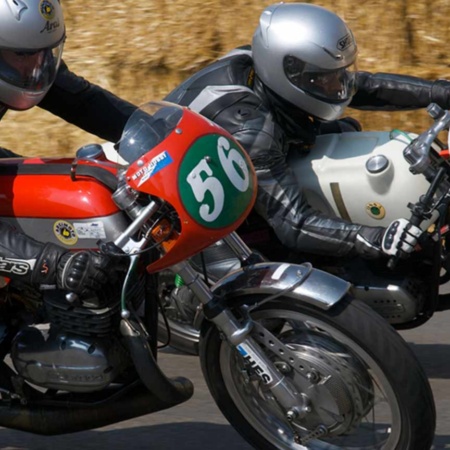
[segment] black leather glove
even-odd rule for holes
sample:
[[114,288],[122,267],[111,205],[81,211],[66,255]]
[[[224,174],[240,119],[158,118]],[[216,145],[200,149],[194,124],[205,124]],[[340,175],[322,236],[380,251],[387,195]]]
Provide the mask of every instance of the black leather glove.
[[372,259],[384,256],[404,257],[413,252],[418,241],[423,232],[419,227],[413,225],[406,219],[397,219],[391,223],[388,227],[384,228],[380,227],[362,227],[356,236],[355,247],[358,254],[367,259]]
[[78,252],[67,252],[61,257],[58,263],[56,281],[59,288],[83,295],[89,292],[98,290],[109,281],[109,276],[113,271],[112,262],[111,258],[97,252],[91,251],[82,251]]
[[119,268],[123,268],[122,261],[116,261],[116,259],[94,251],[68,251],[63,248],[53,244],[46,244],[38,256],[35,268],[32,275],[31,282],[41,285],[50,285],[82,295],[100,289],[105,284],[113,278]]

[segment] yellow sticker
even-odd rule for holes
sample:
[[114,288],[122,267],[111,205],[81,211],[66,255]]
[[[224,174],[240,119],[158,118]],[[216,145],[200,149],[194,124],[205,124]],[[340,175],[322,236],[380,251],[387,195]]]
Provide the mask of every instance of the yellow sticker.
[[53,230],[55,235],[59,241],[66,245],[75,245],[78,240],[78,236],[73,225],[68,222],[63,220],[60,220],[54,223]]
[[380,220],[384,218],[386,214],[385,208],[380,203],[376,202],[371,202],[366,205],[366,211],[369,216],[377,220]]
[[41,0],[39,7],[41,15],[42,15],[44,19],[48,21],[52,20],[55,16],[55,9],[53,3],[48,0]]

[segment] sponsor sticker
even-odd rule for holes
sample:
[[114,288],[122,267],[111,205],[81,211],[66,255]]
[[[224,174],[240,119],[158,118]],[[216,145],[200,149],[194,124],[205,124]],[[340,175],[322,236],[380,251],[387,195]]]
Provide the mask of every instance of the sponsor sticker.
[[261,378],[264,383],[267,384],[272,383],[273,379],[266,365],[256,354],[252,352],[249,346],[243,343],[239,345],[238,344],[237,349],[244,359],[250,366]]
[[106,234],[103,222],[99,221],[93,221],[91,222],[74,222],[73,226],[77,235],[79,239],[106,239]]
[[150,178],[161,170],[168,165],[173,162],[173,160],[170,155],[167,151],[163,151],[154,157],[145,165],[136,172],[132,177],[133,180],[138,180],[138,186],[140,186]]
[[48,0],[41,0],[39,7],[40,13],[45,20],[50,21],[54,19],[55,15],[55,9],[53,3]]
[[352,35],[350,34],[345,35],[345,36],[338,40],[337,44],[337,48],[341,51],[343,51],[349,47],[353,42]]
[[56,14],[54,3],[49,0],[41,0],[39,4],[39,10],[41,15],[45,21],[45,25],[39,33],[52,33],[60,28],[60,22],[59,18]]
[[370,202],[366,204],[366,211],[368,215],[374,219],[378,220],[382,220],[385,216],[386,215],[386,211],[382,204],[381,204],[377,202]]
[[69,222],[62,220],[58,220],[60,221],[55,222],[53,226],[53,230],[56,237],[59,241],[66,245],[72,246],[76,244],[78,240],[78,236],[76,231],[73,225]]

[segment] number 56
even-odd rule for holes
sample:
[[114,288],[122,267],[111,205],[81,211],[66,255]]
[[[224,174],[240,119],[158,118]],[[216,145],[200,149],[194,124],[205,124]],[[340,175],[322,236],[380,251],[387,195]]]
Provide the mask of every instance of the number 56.
[[[212,222],[217,219],[223,210],[225,199],[225,191],[223,186],[219,179],[213,175],[213,171],[209,165],[205,158],[201,160],[187,176],[187,181],[190,185],[196,199],[201,205],[199,209],[200,217],[207,222]],[[250,177],[248,168],[244,158],[238,151],[230,146],[230,142],[225,137],[219,137],[217,145],[217,151],[222,168],[229,180],[236,189],[241,192],[246,192],[249,186]],[[213,201],[213,208],[204,202],[207,191],[211,194]],[[207,177],[202,177],[203,173]]]

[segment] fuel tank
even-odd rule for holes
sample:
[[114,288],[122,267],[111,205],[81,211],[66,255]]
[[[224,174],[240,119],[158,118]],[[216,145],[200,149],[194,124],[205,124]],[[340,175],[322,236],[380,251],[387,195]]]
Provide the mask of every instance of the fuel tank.
[[95,248],[99,239],[113,240],[127,225],[127,219],[123,212],[118,209],[111,197],[116,181],[114,166],[107,162],[103,163],[86,161],[74,164],[74,159],[9,158],[0,160],[0,220],[7,222],[20,231],[42,242],[50,242],[61,245],[70,249]]
[[337,216],[355,223],[373,226],[386,226],[399,217],[409,218],[411,213],[407,206],[408,202],[416,202],[426,191],[429,185],[423,175],[413,175],[409,170],[409,166],[403,156],[403,150],[415,135],[394,131],[390,132],[351,132],[318,136],[315,146],[307,154],[293,153],[289,155],[289,162],[311,206],[329,215]]

